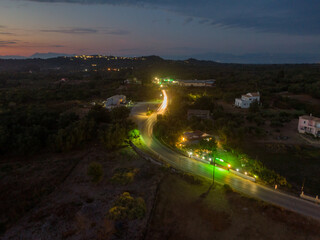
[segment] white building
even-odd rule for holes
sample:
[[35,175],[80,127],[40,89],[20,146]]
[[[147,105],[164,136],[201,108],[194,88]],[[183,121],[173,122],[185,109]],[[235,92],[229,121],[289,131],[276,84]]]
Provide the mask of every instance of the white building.
[[320,118],[312,116],[313,115],[307,116],[309,115],[305,115],[299,117],[298,129],[299,133],[306,133],[311,134],[315,137],[320,137]]
[[126,103],[126,96],[122,95],[116,95],[114,96],[113,96],[107,99],[104,103],[106,108],[111,108],[121,106],[121,105]]
[[179,85],[179,86],[183,86],[188,87],[188,86],[199,87],[212,87],[215,82],[215,80],[214,79],[202,80],[198,80],[194,79],[196,80],[177,80],[177,81]]
[[235,101],[235,105],[236,107],[245,108],[249,108],[251,103],[255,101],[260,102],[260,93],[258,92],[254,93],[248,93],[244,95],[241,96],[241,98],[236,98]]

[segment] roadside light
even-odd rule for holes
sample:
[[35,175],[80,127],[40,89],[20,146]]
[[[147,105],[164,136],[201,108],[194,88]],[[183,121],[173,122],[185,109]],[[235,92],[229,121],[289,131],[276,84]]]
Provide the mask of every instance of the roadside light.
[[222,162],[224,162],[224,160],[222,159],[218,159]]
[[228,168],[231,168],[231,166],[232,165],[228,164]]
[[239,172],[239,169],[237,167],[236,171]]
[[254,178],[258,178],[255,174],[254,177]]
[[185,141],[185,139],[186,138],[182,137],[182,141]]
[[213,159],[209,158],[209,162],[210,161]]
[[245,172],[245,176],[246,175],[249,173]]
[[206,157],[202,157],[203,161],[205,158]]
[[160,97],[162,97],[162,94],[160,94]]
[[160,87],[162,88],[163,86],[161,83]]

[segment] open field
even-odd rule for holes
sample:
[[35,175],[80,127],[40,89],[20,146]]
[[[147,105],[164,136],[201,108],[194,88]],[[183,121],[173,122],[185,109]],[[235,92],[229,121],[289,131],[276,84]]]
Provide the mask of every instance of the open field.
[[[140,239],[144,233],[146,224],[152,205],[157,185],[162,175],[160,168],[140,158],[132,149],[127,147],[115,152],[108,152],[98,147],[94,147],[85,154],[79,157],[74,169],[61,179],[58,173],[70,170],[67,166],[75,164],[67,159],[60,160],[66,164],[54,166],[57,162],[47,160],[46,164],[31,163],[27,164],[34,170],[28,172],[28,175],[19,176],[15,182],[9,179],[13,176],[9,172],[1,178],[11,182],[20,188],[10,187],[17,196],[12,196],[13,193],[1,196],[2,200],[6,201],[6,208],[11,210],[5,213],[10,215],[12,210],[19,213],[19,218],[13,220],[18,222],[11,221],[7,231],[2,239],[108,239],[116,237],[123,238],[130,235],[130,239]],[[145,200],[147,212],[144,218],[130,221],[113,221],[108,218],[108,212],[116,198],[124,192],[128,192],[135,197],[140,197]],[[93,183],[87,174],[88,165],[92,162],[99,162],[103,168],[103,179],[97,183]],[[116,179],[113,176],[122,169],[130,169],[135,168],[135,175],[124,181],[120,178]],[[27,201],[29,197],[38,194],[28,209],[21,212],[26,206],[16,203]],[[19,189],[30,189],[29,192],[22,192],[18,195]],[[43,188],[50,189],[46,192],[39,191]],[[14,197],[21,201],[9,201]],[[50,172],[57,173],[50,176]],[[35,192],[35,188],[41,189]],[[55,187],[50,186],[56,183]],[[48,177],[38,177],[43,175]]]
[[206,198],[199,197],[209,189],[210,183],[203,181],[203,184],[193,184],[184,180],[180,177],[176,175],[169,175],[162,183],[160,188],[155,211],[147,235],[146,239],[150,240],[163,239],[173,239],[177,240],[182,239],[243,239],[247,240],[254,239],[278,240],[285,239],[307,239],[314,240],[319,239],[320,229],[320,223],[287,211],[241,195],[221,185],[216,185],[214,189],[210,191]]

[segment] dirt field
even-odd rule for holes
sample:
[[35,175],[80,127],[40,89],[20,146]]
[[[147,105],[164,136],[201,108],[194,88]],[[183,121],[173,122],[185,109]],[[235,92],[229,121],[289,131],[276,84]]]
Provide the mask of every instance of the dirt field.
[[[1,195],[2,200],[6,200],[6,209],[11,209],[18,213],[26,207],[19,204],[19,200],[33,197],[38,192],[29,190],[29,188],[48,189],[52,193],[41,192],[41,196],[33,198],[32,207],[29,211],[24,211],[16,222],[12,221],[2,239],[110,239],[119,238],[125,239],[127,235],[132,239],[140,239],[144,233],[149,214],[154,200],[155,191],[163,171],[158,167],[142,159],[130,148],[126,148],[110,153],[102,149],[95,147],[73,161],[63,158],[60,165],[50,159],[45,162],[31,163],[25,166],[22,162],[21,168],[2,177],[7,183],[11,182],[11,189],[16,189],[10,193],[9,184],[6,188],[8,195]],[[112,221],[107,219],[107,214],[115,199],[125,191],[130,193],[133,197],[141,197],[146,201],[147,213],[143,219],[126,222]],[[132,167],[140,169],[133,182],[126,185],[112,183],[109,181],[118,167]],[[87,174],[88,165],[93,161],[102,163],[104,174],[102,181],[96,184],[91,181]],[[17,177],[16,172],[22,173]],[[29,167],[31,171],[26,171]],[[16,184],[15,188],[12,184]]]
[[227,190],[224,186],[218,185],[210,192],[206,198],[199,197],[209,189],[209,182],[202,185],[192,185],[186,182],[176,175],[169,175],[161,185],[156,207],[146,239],[150,240],[165,239],[183,240],[188,239],[232,239],[239,240],[243,239],[248,240],[264,239],[268,240],[295,239],[307,239],[314,240],[319,239],[320,233],[320,223],[290,212],[265,204],[256,200],[244,197],[237,193]]

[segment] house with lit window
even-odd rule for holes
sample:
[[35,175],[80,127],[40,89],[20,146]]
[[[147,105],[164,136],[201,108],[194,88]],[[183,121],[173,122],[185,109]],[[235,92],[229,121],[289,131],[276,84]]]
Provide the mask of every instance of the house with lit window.
[[123,106],[126,102],[126,96],[122,95],[117,95],[113,96],[109,98],[105,101],[104,102],[106,108],[110,109],[116,107]]
[[199,141],[199,140],[208,138],[212,137],[212,136],[208,134],[198,130],[195,131],[185,132],[184,132],[182,137],[182,141],[185,142],[190,142]]
[[244,108],[249,108],[252,102],[256,101],[256,102],[260,103],[260,94],[259,92],[256,92],[252,93],[248,93],[244,95],[241,96],[241,98],[236,98],[235,100],[235,104],[233,104],[237,107]]
[[320,118],[316,117],[315,117],[310,114],[311,115],[304,115],[299,117],[298,129],[299,133],[305,133],[313,135],[315,137],[320,137]]

